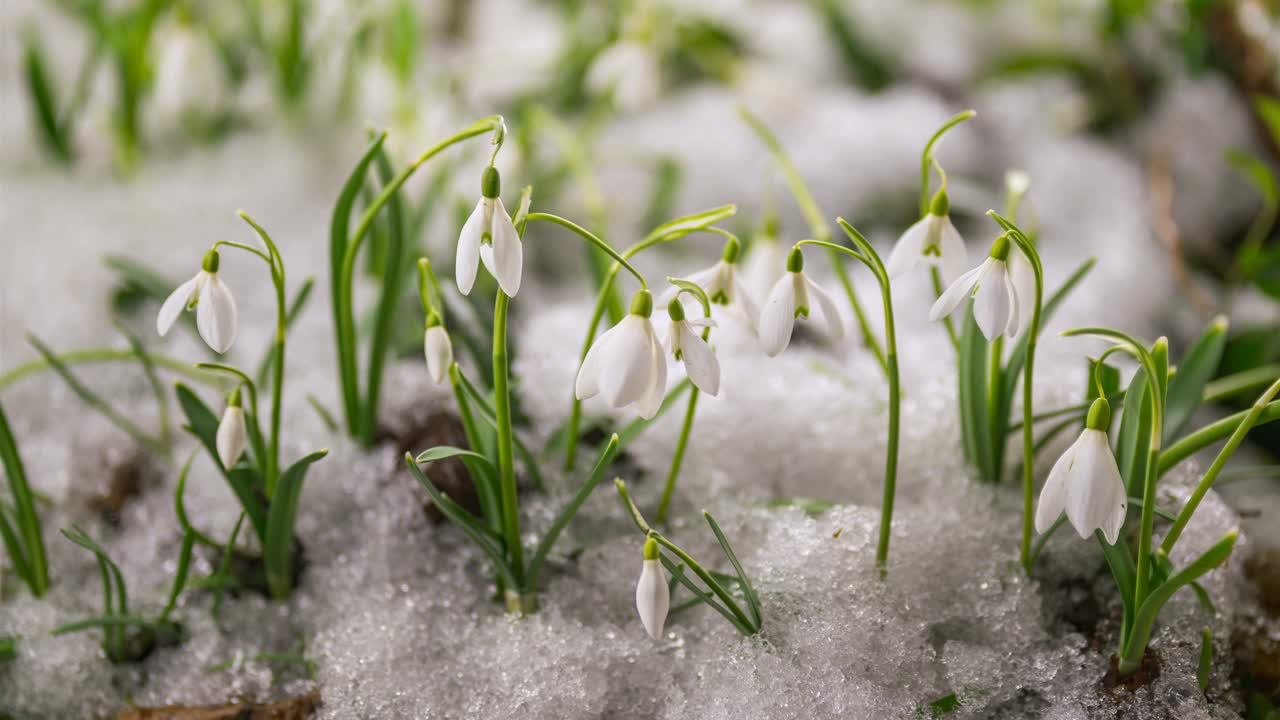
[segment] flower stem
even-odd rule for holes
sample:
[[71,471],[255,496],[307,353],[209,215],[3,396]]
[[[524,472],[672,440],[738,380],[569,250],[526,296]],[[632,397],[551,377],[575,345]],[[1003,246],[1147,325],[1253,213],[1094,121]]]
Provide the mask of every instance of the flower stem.
[[[872,271],[880,287],[885,325],[885,364],[888,386],[889,411],[885,468],[880,525],[877,544],[876,563],[883,577],[887,572],[887,567],[894,505],[899,454],[900,412],[900,376],[897,358],[896,341],[896,326],[894,318],[890,280],[883,263],[870,244],[860,233],[842,218],[837,218],[838,223],[858,249],[857,252],[832,244],[828,245],[833,255],[847,254],[860,261]],[[799,244],[821,244],[814,241],[803,241]]]
[[1218,454],[1177,517],[1161,544],[1159,552],[1165,555],[1169,555],[1195,510],[1226,464],[1249,432],[1257,423],[1263,412],[1280,390],[1280,380],[1276,380],[1257,400],[1237,426],[1227,443]]
[[690,389],[690,396],[680,435],[673,456],[663,493],[654,518],[655,523],[662,525],[666,523],[667,514],[677,478],[683,461],[696,411],[696,407],[700,392],[696,386]]
[[503,534],[506,541],[509,564],[517,584],[522,585],[525,572],[520,534],[517,490],[513,462],[513,450],[510,390],[509,383],[509,360],[507,352],[507,317],[510,298],[499,289],[495,301],[493,339],[493,380],[495,417],[497,428],[500,501],[501,505]]

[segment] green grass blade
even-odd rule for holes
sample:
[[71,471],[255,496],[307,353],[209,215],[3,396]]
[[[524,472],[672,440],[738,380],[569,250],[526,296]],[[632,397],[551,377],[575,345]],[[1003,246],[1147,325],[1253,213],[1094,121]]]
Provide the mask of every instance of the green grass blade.
[[722,550],[734,569],[755,622],[755,630],[758,631],[762,625],[762,618],[759,604],[759,600],[730,544],[718,524],[708,512],[703,511],[703,515],[710,526]]
[[1205,387],[1215,376],[1228,340],[1228,324],[1223,316],[1214,320],[1206,331],[1196,342],[1178,366],[1176,372],[1170,380],[1165,408],[1164,437],[1166,444],[1179,434],[1203,400]]
[[305,476],[309,466],[327,455],[329,450],[319,450],[303,457],[282,473],[275,495],[271,501],[268,513],[266,540],[263,547],[263,555],[268,584],[273,598],[280,599],[286,598],[292,589],[292,579],[291,568],[294,528]]
[[615,433],[603,449],[599,458],[584,484],[555,518],[539,543],[530,562],[527,580],[530,592],[536,590],[537,577],[546,558],[560,534],[597,486],[616,457],[619,449],[619,438]]
[[27,480],[24,467],[2,406],[0,406],[0,460],[3,464],[13,502],[17,535],[21,540],[22,555],[27,573],[26,580],[34,596],[40,597],[47,591],[49,582],[47,560],[40,521],[35,509],[33,494]]

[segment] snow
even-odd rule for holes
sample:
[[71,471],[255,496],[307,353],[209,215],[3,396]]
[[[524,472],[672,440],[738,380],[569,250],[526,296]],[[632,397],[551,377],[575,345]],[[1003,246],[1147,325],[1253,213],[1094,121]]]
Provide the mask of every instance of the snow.
[[[57,349],[124,344],[110,324],[111,275],[98,261],[109,253],[144,259],[176,280],[193,272],[209,242],[254,240],[234,211],[243,208],[270,231],[284,253],[291,291],[314,275],[317,292],[288,339],[284,457],[326,447],[332,452],[309,473],[297,526],[308,560],[298,592],[281,604],[250,593],[227,597],[216,623],[209,592],[187,591],[177,612],[191,639],[133,666],[111,666],[91,633],[51,637],[53,627],[95,613],[102,598],[95,563],[56,531],[79,523],[120,562],[136,608],[153,613],[165,604],[181,540],[172,499],[178,467],[195,445],[183,437],[172,464],[154,463],[143,491],[114,526],[86,507],[113,465],[134,454],[130,441],[48,374],[29,377],[0,393],[34,486],[55,502],[42,510],[53,581],[50,596],[37,602],[9,578],[0,607],[0,632],[21,635],[17,660],[0,667],[0,708],[20,718],[102,717],[124,706],[278,700],[320,690],[320,718],[706,718],[929,717],[928,703],[956,692],[963,705],[947,717],[1136,718],[1231,718],[1242,708],[1228,675],[1228,642],[1219,643],[1210,690],[1201,694],[1194,679],[1201,627],[1225,640],[1247,607],[1241,570],[1248,533],[1228,563],[1203,580],[1218,612],[1210,616],[1187,591],[1168,603],[1152,641],[1162,674],[1136,693],[1101,687],[1118,626],[1119,600],[1096,546],[1065,532],[1054,538],[1031,579],[1019,568],[1020,489],[980,485],[961,455],[952,355],[941,327],[926,321],[932,291],[921,275],[893,283],[903,375],[902,452],[888,576],[873,568],[886,438],[886,390],[875,359],[853,339],[831,346],[800,338],[779,359],[766,358],[743,326],[726,320],[711,334],[724,370],[720,397],[702,398],[674,504],[671,538],[708,563],[727,571],[699,509],[718,518],[763,600],[764,632],[746,639],[706,607],[671,616],[661,642],[649,641],[632,607],[643,542],[605,481],[557,546],[577,559],[552,559],[537,615],[512,620],[491,600],[487,562],[455,529],[426,519],[421,495],[389,446],[366,451],[327,429],[303,398],[339,407],[327,292],[327,230],[331,204],[362,143],[357,130],[295,132],[268,124],[210,148],[155,155],[126,183],[93,164],[68,174],[41,166],[12,140],[31,137],[25,124],[5,120],[0,227],[11,261],[0,266],[0,372],[36,357],[23,338],[32,331]],[[767,67],[735,88],[691,87],[605,129],[597,146],[602,183],[622,245],[647,197],[634,191],[636,167],[663,153],[681,158],[687,169],[676,212],[738,202],[737,228],[756,223],[769,185],[783,218],[784,243],[804,237],[803,222],[735,109],[745,103],[775,127],[829,215],[844,214],[885,253],[914,206],[920,144],[961,105],[925,83],[870,96],[832,86],[831,58],[811,50],[793,62],[814,72],[786,85]],[[1007,166],[1027,169],[1051,289],[1091,255],[1100,263],[1046,330],[1038,355],[1034,403],[1045,410],[1077,402],[1096,342],[1056,336],[1068,327],[1101,322],[1151,338],[1163,333],[1178,292],[1150,228],[1142,156],[1020,114],[1046,87],[1010,86],[974,94],[980,116],[945,138],[940,156],[957,186],[955,206],[972,258],[980,257],[997,230],[985,217]],[[515,374],[533,448],[566,417],[590,298],[563,277],[530,277],[514,305]],[[272,290],[257,259],[227,250],[221,271],[240,304],[240,334],[230,361],[254,366],[273,333]],[[679,430],[681,405],[627,448],[626,478],[642,508],[655,506]],[[929,14],[927,35],[948,40],[914,62],[934,68],[956,52],[968,61],[927,78],[954,85],[972,75],[992,29],[966,25],[947,38],[955,12]],[[239,508],[206,457],[199,458],[188,483],[186,503],[197,526],[217,539],[228,536]],[[384,418],[448,409],[451,396],[430,383],[420,357],[389,367]],[[136,367],[80,366],[76,371],[148,429],[157,423],[156,407]],[[1222,134],[1213,148],[1238,143],[1241,123],[1211,124],[1194,108],[1225,90],[1185,82],[1170,89],[1160,124]],[[1211,491],[1176,549],[1174,564],[1187,561],[1241,522]],[[638,263],[652,277],[685,274],[715,259],[720,240],[693,236]],[[550,494],[522,496],[526,532],[538,536],[581,480],[550,472]],[[151,307],[127,323],[152,349],[189,362],[209,357],[191,332],[154,338]],[[526,267],[544,268],[580,254],[562,235],[531,225]],[[807,19],[775,2],[778,25],[760,39],[768,53],[786,53],[788,37],[821,37]],[[529,81],[495,74],[469,89],[476,118]],[[1198,478],[1192,461],[1163,481],[1161,506],[1176,506]],[[1208,215],[1223,194],[1218,167],[1187,186]],[[524,10],[539,35],[526,39],[539,64],[555,38],[542,10]],[[874,280],[859,268],[853,279],[877,333],[882,329]],[[535,206],[578,219],[576,199],[535,195]],[[838,297],[824,254],[809,252],[809,269]],[[813,515],[787,502],[796,497],[837,503]],[[1202,155],[1178,157],[1180,175],[1212,164]],[[433,227],[427,245],[447,253],[450,232]],[[263,653],[301,655],[315,667],[269,661]],[[495,62],[499,34],[470,52]],[[15,78],[17,54],[5,49],[0,74]],[[212,572],[212,558],[198,552],[193,577]],[[1041,476],[1070,437],[1040,456]],[[474,194],[474,177],[457,181],[460,200]],[[489,23],[512,3],[484,3]],[[883,19],[885,32],[906,33],[899,17]],[[509,192],[520,186],[515,167],[504,171]],[[610,414],[597,400],[586,405],[588,416]]]

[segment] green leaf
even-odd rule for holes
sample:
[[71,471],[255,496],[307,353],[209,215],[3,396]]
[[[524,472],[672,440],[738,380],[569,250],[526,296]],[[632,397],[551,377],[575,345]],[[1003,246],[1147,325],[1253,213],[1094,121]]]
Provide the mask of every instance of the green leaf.
[[754,630],[758,631],[762,625],[762,619],[758,597],[751,585],[738,559],[731,546],[718,524],[708,512],[703,511],[703,515],[713,532],[722,550],[734,569],[755,623]]
[[305,475],[310,465],[327,455],[329,450],[320,450],[305,456],[288,468],[281,476],[274,496],[270,502],[266,537],[263,546],[263,556],[268,583],[273,597],[279,600],[287,597],[292,588],[291,564],[295,523]]
[[581,487],[556,517],[538,545],[530,562],[527,575],[528,591],[536,590],[537,577],[545,559],[553,547],[559,535],[576,514],[597,486],[616,457],[619,449],[619,437],[615,433],[602,450],[600,456],[588,477]]
[[1225,317],[1219,317],[1212,322],[1207,330],[1197,341],[1178,366],[1176,372],[1170,380],[1165,409],[1164,440],[1167,444],[1180,433],[1195,411],[1202,403],[1206,384],[1214,378],[1226,346],[1228,325]]
[[21,567],[26,571],[23,576],[35,597],[43,596],[48,587],[48,569],[41,525],[34,504],[34,496],[28,483],[23,464],[6,416],[0,405],[0,460],[3,464],[13,502],[15,533],[6,520],[0,527],[4,532],[4,541],[15,561],[15,568]]
[[1205,627],[1202,632],[1202,639],[1200,652],[1197,667],[1197,684],[1202,692],[1207,690],[1211,676],[1213,653],[1212,633],[1210,628]]
[[637,245],[644,245],[654,242],[666,242],[703,229],[736,214],[737,209],[736,205],[729,204],[678,218],[664,223],[653,230]]
[[349,308],[344,308],[344,283],[350,280],[342,277],[341,270],[350,237],[350,217],[354,203],[365,183],[369,166],[379,151],[386,138],[386,133],[381,133],[373,139],[347,179],[335,203],[330,223],[330,265],[331,299],[334,314],[335,344],[337,348],[345,415],[349,430],[354,431],[360,409],[360,405],[356,363],[356,338],[352,336],[354,330],[346,325],[344,317]]
[[245,511],[256,534],[265,545],[267,533],[267,511],[262,478],[257,471],[243,464],[231,469],[224,468],[218,456],[216,442],[218,419],[196,394],[180,382],[175,387],[179,404],[188,422],[186,429],[199,440],[206,449],[210,457],[222,473]]
[[40,132],[40,137],[47,149],[61,162],[70,162],[73,158],[71,139],[64,126],[60,123],[54,88],[45,63],[44,53],[37,35],[33,32],[26,32],[24,36],[24,75],[35,115],[35,124]]
[[[163,302],[176,286],[170,279],[135,260],[121,255],[108,255],[103,258],[104,265],[115,273],[119,286],[115,291],[113,297],[113,306],[116,310],[125,311],[145,301]],[[194,315],[184,313],[182,317],[188,326],[194,327]]]
[[1151,418],[1151,405],[1146,398],[1148,387],[1145,370],[1138,368],[1126,392],[1117,444],[1117,461],[1130,495],[1143,495],[1142,489],[1145,478],[1145,465],[1149,454]]
[[1280,100],[1264,95],[1257,94],[1252,97],[1255,109],[1258,115],[1263,121],[1271,135],[1273,142],[1280,143]]
[[456,526],[484,552],[488,555],[501,579],[510,588],[518,587],[504,553],[501,537],[497,537],[480,520],[438,490],[413,460],[412,456],[406,453],[405,460],[415,478],[428,494],[440,512]]
[[6,662],[14,660],[17,655],[17,648],[18,638],[15,636],[0,636],[0,662]]
[[1225,157],[1226,161],[1250,182],[1263,198],[1264,202],[1272,206],[1280,204],[1280,193],[1275,176],[1271,169],[1264,161],[1249,153],[1234,148],[1226,150]]
[[966,453],[977,466],[982,480],[986,482],[997,482],[999,478],[992,477],[994,470],[992,459],[992,438],[988,436],[990,426],[987,412],[988,344],[976,322],[971,302],[966,304],[965,317],[961,330],[958,362],[959,402]]
[[[399,187],[390,196],[383,208],[387,222],[385,269],[382,279],[382,286],[376,310],[373,333],[366,366],[367,375],[362,426],[371,437],[376,430],[378,410],[380,402],[383,370],[393,332],[396,312],[408,267],[408,243],[404,235],[405,215]],[[385,188],[396,175],[383,148],[378,146],[375,156],[378,177]]]
[[468,457],[483,462],[489,469],[494,469],[494,465],[490,458],[477,452],[451,446],[437,446],[424,451],[416,457],[416,463],[423,464],[452,457]]

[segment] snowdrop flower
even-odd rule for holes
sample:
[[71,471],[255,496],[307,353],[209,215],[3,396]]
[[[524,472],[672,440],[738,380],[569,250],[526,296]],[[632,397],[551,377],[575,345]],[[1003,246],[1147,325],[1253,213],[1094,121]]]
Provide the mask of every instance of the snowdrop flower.
[[180,22],[160,34],[158,52],[155,63],[156,73],[151,99],[156,113],[163,117],[177,117],[188,112],[210,115],[222,109],[226,99],[228,85],[223,64],[212,38],[189,24]]
[[953,312],[967,297],[974,296],[975,319],[984,336],[990,341],[1002,333],[1011,338],[1016,336],[1019,326],[1020,299],[1018,290],[1008,269],[1011,242],[1007,234],[999,237],[993,244],[988,258],[979,266],[963,274],[950,285],[930,309],[930,321],[937,321]]
[[1040,494],[1035,516],[1036,532],[1045,533],[1064,511],[1081,538],[1085,538],[1100,529],[1108,544],[1115,544],[1125,519],[1127,510],[1127,494],[1116,460],[1111,450],[1107,433],[1110,417],[1110,408],[1105,398],[1098,398],[1091,406],[1084,431],[1054,465]]
[[425,331],[424,344],[424,353],[429,374],[433,382],[438,385],[442,383],[447,375],[448,369],[453,362],[453,351],[450,336],[438,319],[433,317],[435,324],[429,324]]
[[700,391],[712,396],[717,396],[720,382],[720,367],[715,354],[707,343],[695,328],[702,327],[714,327],[714,323],[710,318],[686,319],[684,308],[679,299],[674,297],[667,306],[671,320],[665,344],[669,352],[674,355],[675,359],[683,362],[690,380]]
[[[741,251],[741,244],[737,239],[731,237],[725,244],[721,260],[709,267],[689,275],[685,280],[702,288],[712,303],[736,309],[753,332],[757,329],[759,311],[737,275],[737,266]],[[662,297],[662,302],[668,302],[679,294],[679,287],[673,286]]]
[[164,302],[157,317],[157,333],[162,336],[166,335],[184,308],[188,310],[195,309],[197,326],[200,335],[212,350],[219,353],[224,353],[229,350],[235,340],[237,328],[237,308],[232,294],[217,275],[220,259],[217,250],[210,250],[204,257],[201,270],[192,278],[175,289]]
[[658,339],[651,320],[653,300],[649,291],[642,289],[633,296],[629,315],[598,338],[587,353],[579,370],[575,385],[575,396],[583,401],[600,393],[611,406],[618,408],[635,403],[641,416],[647,419],[654,417],[661,405],[665,391],[667,370],[664,351]]
[[940,266],[944,281],[949,284],[961,275],[967,265],[967,252],[962,238],[949,218],[949,201],[945,190],[939,190],[934,197],[928,213],[904,232],[891,252],[885,269],[891,277],[901,276],[924,264]]
[[632,40],[622,40],[608,47],[598,54],[588,70],[585,79],[586,86],[595,94],[599,95],[611,91],[616,105],[620,110],[633,110],[651,102],[658,97],[661,87],[661,80],[659,59],[653,51],[640,42]]
[[670,599],[669,588],[659,558],[659,549],[655,540],[648,538],[645,543],[643,551],[643,564],[641,574],[636,587],[636,608],[645,629],[653,640],[657,640],[661,638],[669,609]]
[[777,281],[765,302],[761,312],[759,337],[765,353],[771,357],[776,356],[786,349],[791,339],[796,317],[811,317],[810,295],[815,298],[829,337],[834,341],[843,337],[843,326],[833,300],[823,289],[807,278],[803,271],[803,254],[798,247],[792,249],[787,259],[787,272]]
[[462,228],[458,241],[455,270],[457,286],[464,295],[469,294],[474,284],[480,260],[498,282],[503,292],[514,298],[520,287],[522,271],[522,242],[499,196],[501,188],[500,176],[496,168],[488,166],[482,176],[482,198]]
[[232,468],[242,455],[247,443],[247,434],[244,411],[241,406],[240,389],[238,388],[232,392],[216,433],[216,448],[219,460],[225,468]]

